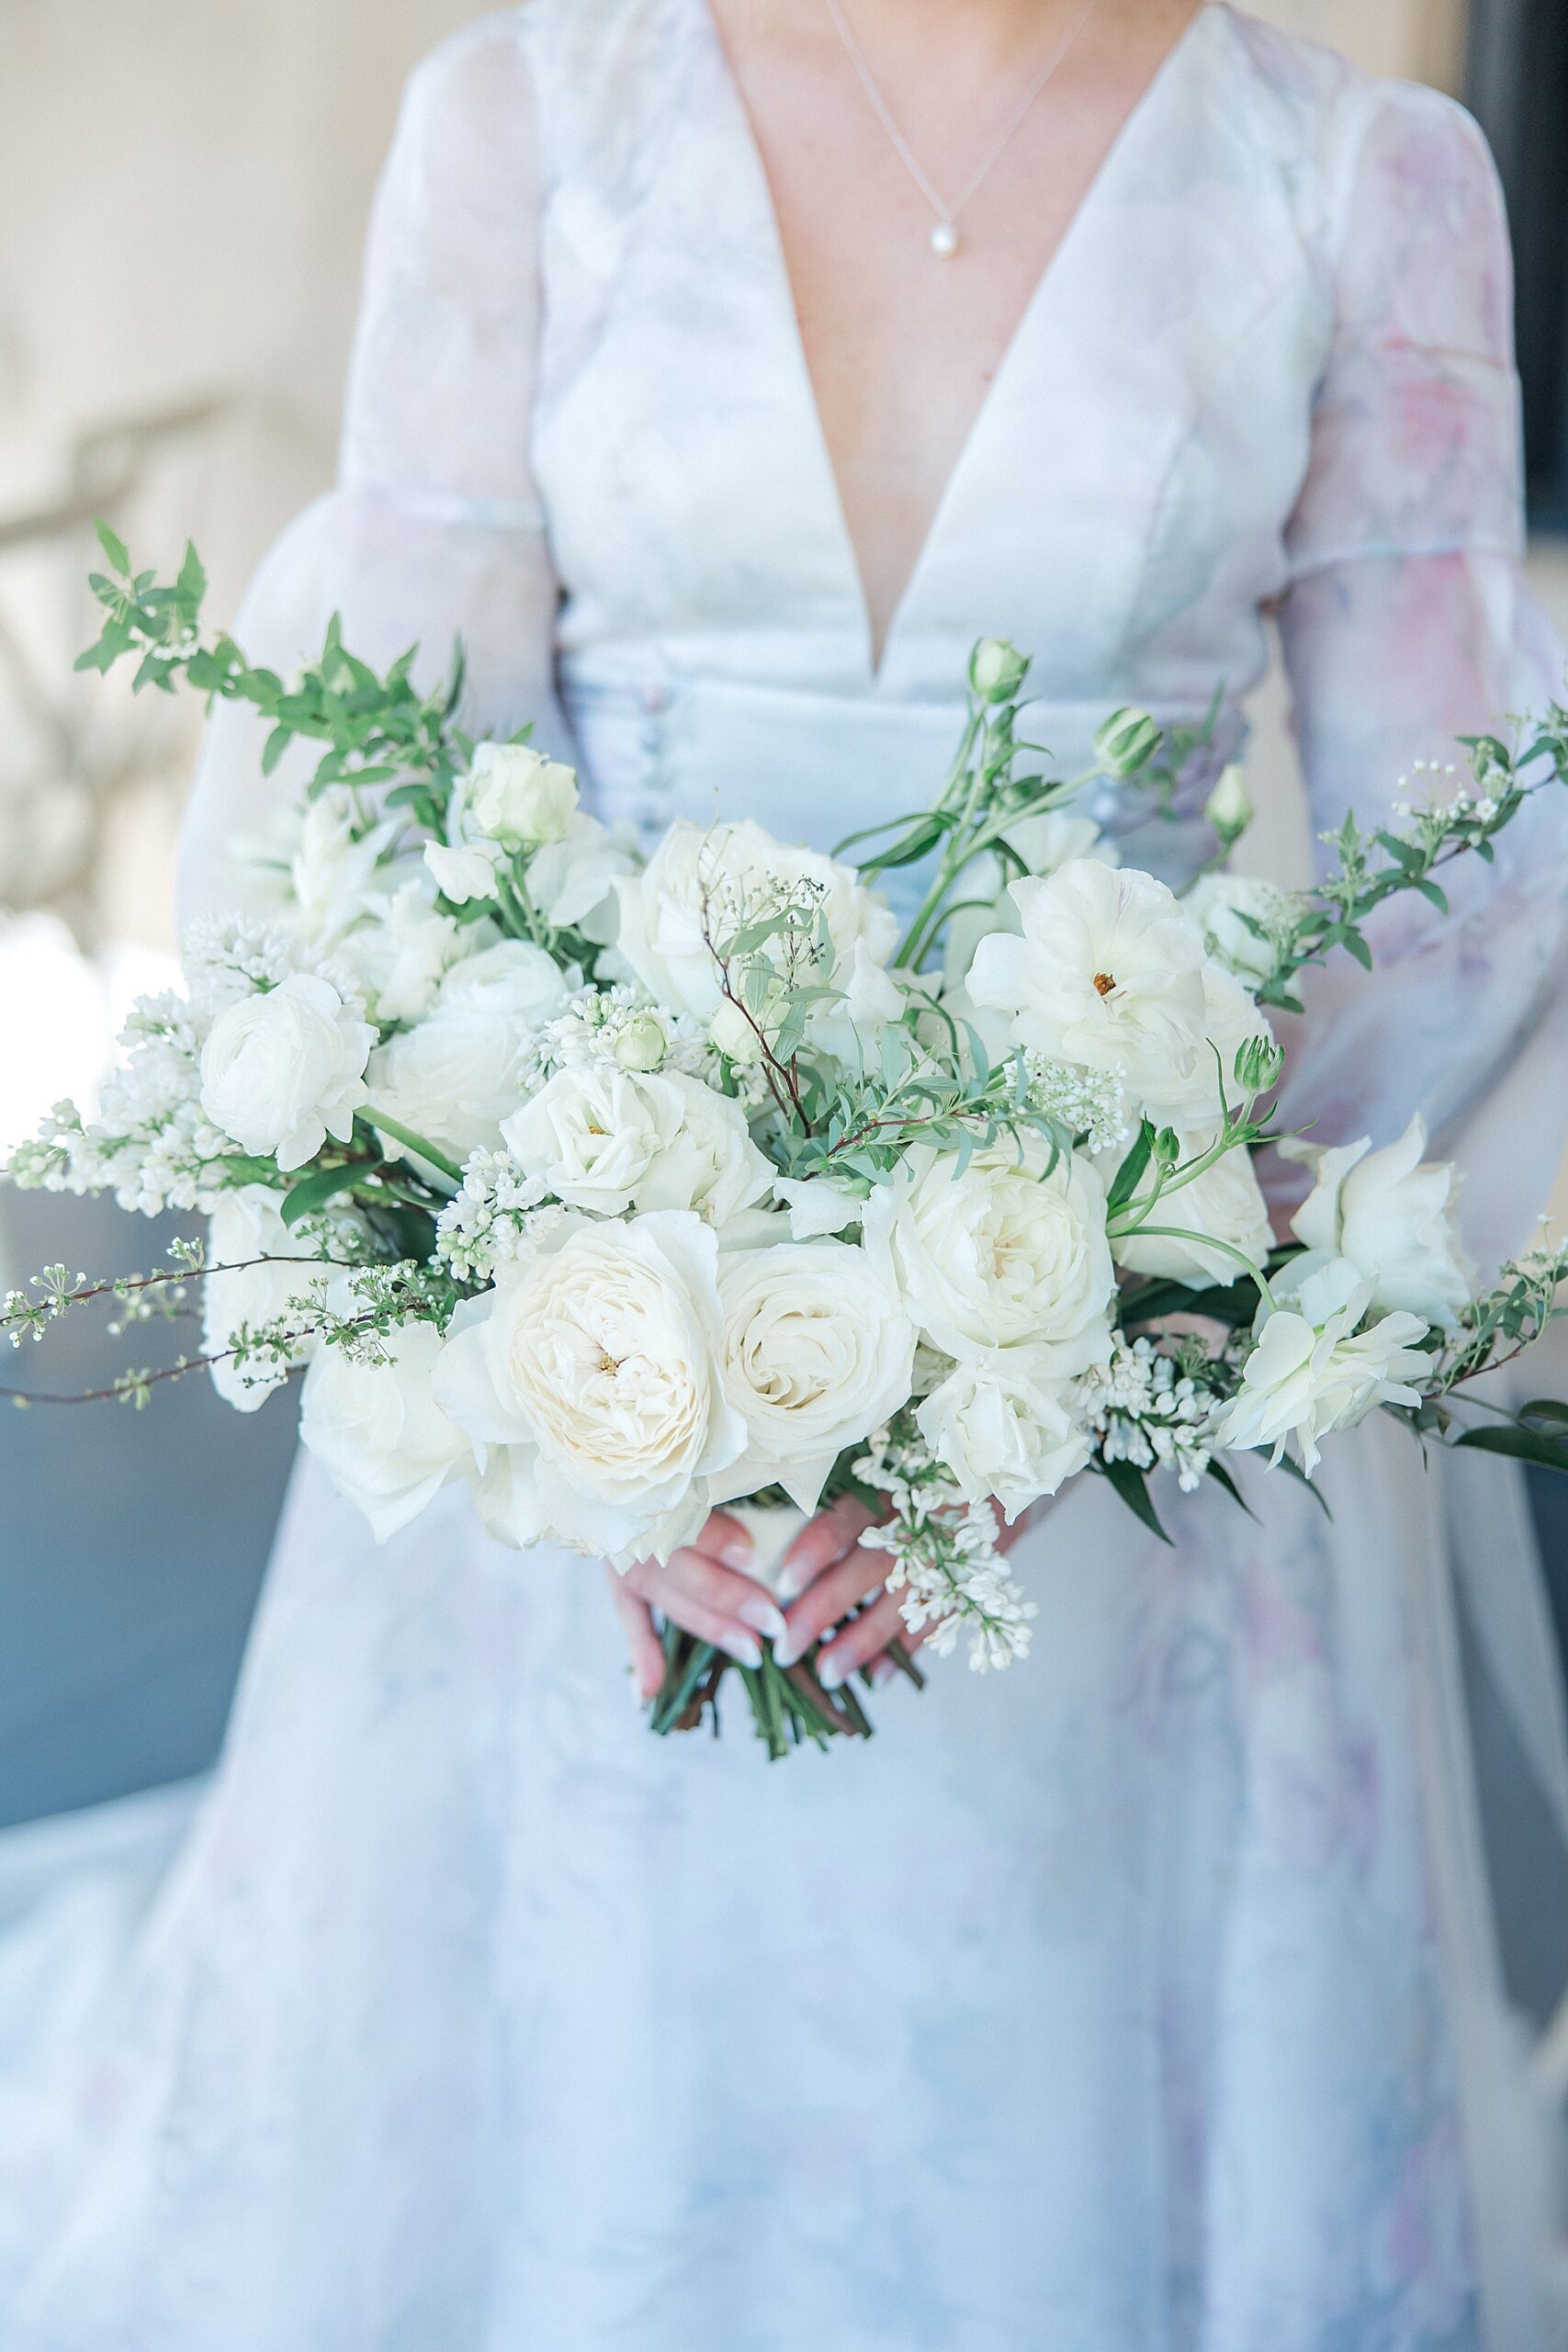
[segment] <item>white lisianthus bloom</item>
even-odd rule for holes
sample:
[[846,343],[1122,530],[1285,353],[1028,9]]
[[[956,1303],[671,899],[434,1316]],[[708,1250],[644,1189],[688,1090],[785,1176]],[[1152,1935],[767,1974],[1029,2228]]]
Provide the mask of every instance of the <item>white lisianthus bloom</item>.
[[[1264,879],[1216,871],[1201,877],[1180,902],[1201,930],[1207,951],[1247,988],[1257,989],[1273,976],[1279,958],[1277,943],[1291,921],[1292,906],[1286,894]],[[1265,936],[1249,926],[1258,924]]]
[[272,989],[250,994],[229,1005],[215,1020],[201,1052],[201,1105],[209,1119],[250,1154],[273,1157],[285,1172],[303,1165],[321,1150],[329,1135],[343,1143],[352,1136],[355,1111],[367,1099],[364,1075],[377,1033],[330,982],[315,975],[294,973]]
[[443,896],[453,905],[463,905],[474,900],[490,900],[495,896],[497,871],[504,857],[498,845],[488,843],[447,845],[430,841],[423,848],[424,863]]
[[1475,1291],[1475,1272],[1460,1238],[1454,1214],[1461,1177],[1451,1163],[1425,1161],[1427,1130],[1418,1114],[1397,1143],[1374,1151],[1366,1137],[1348,1147],[1325,1148],[1294,1139],[1280,1145],[1280,1157],[1303,1162],[1315,1173],[1314,1190],[1292,1218],[1292,1228],[1308,1249],[1342,1255],[1372,1283],[1375,1306],[1416,1314],[1431,1324],[1451,1330]]
[[528,745],[483,742],[476,747],[468,774],[458,786],[458,797],[467,827],[513,851],[562,842],[578,807],[579,792],[576,772]]
[[694,1213],[659,1212],[620,1224],[565,1214],[547,1227],[530,1257],[502,1271],[494,1288],[459,1311],[434,1377],[434,1395],[479,1447],[481,1474],[490,1476],[489,1448],[511,1448],[509,1538],[525,1544],[542,1532],[623,1565],[654,1553],[664,1557],[701,1529],[710,1487],[739,1456],[748,1440],[745,1422],[726,1399],[718,1370],[723,1337],[716,1238]]
[[1372,1285],[1347,1259],[1314,1255],[1298,1261],[1288,1279],[1275,1283],[1276,1306],[1262,1306],[1255,1329],[1255,1345],[1243,1365],[1241,1391],[1224,1408],[1217,1423],[1217,1443],[1227,1450],[1271,1450],[1276,1463],[1292,1437],[1300,1443],[1304,1468],[1310,1476],[1320,1459],[1320,1440],[1333,1430],[1353,1426],[1382,1404],[1415,1406],[1422,1400],[1418,1383],[1429,1370],[1430,1358],[1416,1345],[1429,1329],[1423,1318],[1402,1311],[1386,1315],[1364,1331],[1359,1328],[1372,1304]]
[[[1004,869],[988,852],[965,877],[964,897],[949,920],[943,934],[943,971],[948,987],[955,991],[969,969],[980,940],[998,932],[1019,936],[1021,927],[1018,909],[1008,889]],[[1043,879],[1071,862],[1087,857],[1115,868],[1122,861],[1118,844],[1101,836],[1095,820],[1060,808],[1018,816],[1008,825],[1005,839],[1032,876]],[[1008,1044],[998,1023],[998,1042],[1004,1053]]]
[[[922,1402],[915,1417],[921,1435],[971,1503],[995,1498],[1010,1521],[1083,1469],[1092,1453],[1092,1436],[1073,1409],[1072,1396],[1052,1349],[1028,1346],[979,1351],[957,1363]],[[1102,1361],[1111,1354],[1108,1337]]]
[[225,1354],[243,1328],[253,1331],[287,1315],[314,1276],[322,1271],[314,1245],[286,1226],[280,1213],[281,1193],[261,1185],[248,1185],[220,1194],[210,1221],[207,1274],[203,1288],[203,1351],[224,1359],[209,1364],[211,1382],[225,1403],[243,1412],[255,1411],[307,1355],[303,1348],[287,1363],[255,1362],[242,1370]]
[[1166,886],[1135,870],[1119,871],[1089,857],[1070,861],[1051,876],[1016,881],[1009,892],[1021,922],[1021,936],[993,933],[981,941],[969,969],[966,992],[976,1004],[1006,1013],[1016,1043],[1056,1059],[1119,1071],[1135,1096],[1195,1067],[1203,1034],[1203,950],[1200,933]]
[[[506,941],[455,966],[441,983],[427,1018],[390,1038],[372,1055],[367,1073],[373,1110],[382,1112],[459,1161],[475,1149],[499,1147],[502,1125],[519,1103],[525,1068],[540,1027],[560,1012],[570,993],[569,978],[544,951],[525,942]],[[388,1138],[389,1149],[401,1149],[395,1138]]]
[[367,915],[337,944],[333,961],[345,967],[382,1024],[416,1021],[427,1012],[442,978],[452,966],[495,937],[488,922],[464,927],[436,911],[418,880],[411,880],[371,907]]
[[861,1248],[823,1238],[740,1252],[722,1260],[718,1284],[725,1319],[719,1373],[729,1402],[743,1418],[750,1434],[747,1448],[710,1491],[717,1504],[778,1483],[804,1512],[815,1511],[829,1474],[842,1449],[860,1442],[909,1400],[916,1338],[895,1289]]
[[752,1142],[740,1106],[684,1074],[639,1075],[604,1060],[564,1068],[502,1125],[502,1136],[519,1170],[573,1209],[615,1217],[634,1209],[690,1209],[719,1227],[772,1191],[773,1168]]
[[[1205,1172],[1160,1195],[1149,1222],[1162,1231],[1111,1239],[1111,1250],[1118,1264],[1138,1274],[1166,1277],[1191,1284],[1233,1284],[1246,1270],[1230,1252],[1235,1251],[1261,1269],[1274,1244],[1269,1212],[1248,1148],[1230,1148]],[[1194,1161],[1215,1145],[1217,1131],[1179,1135],[1181,1162]]]
[[557,928],[576,928],[599,944],[607,944],[615,933],[615,883],[637,872],[637,859],[626,843],[596,819],[580,809],[570,817],[561,838],[538,848],[529,865],[526,882],[534,902],[547,922]]
[[381,1342],[389,1361],[380,1363],[356,1362],[337,1346],[321,1347],[305,1379],[299,1434],[305,1446],[320,1460],[342,1492],[362,1510],[380,1544],[410,1523],[471,1454],[468,1439],[445,1415],[432,1395],[432,1377],[444,1349],[441,1337],[433,1325],[418,1321],[398,1328]]
[[1222,1099],[1233,1114],[1249,1098],[1235,1075],[1237,1056],[1252,1040],[1274,1041],[1270,1024],[1246,988],[1232,974],[1212,960],[1205,960],[1201,975],[1203,1005],[1202,1039],[1186,1069],[1172,1064],[1166,1071],[1153,1073],[1141,1090],[1144,1111],[1156,1123],[1188,1130],[1218,1125]]
[[863,1211],[866,1247],[893,1281],[913,1322],[937,1347],[956,1357],[998,1346],[1043,1341],[1063,1351],[1063,1372],[1081,1370],[1100,1344],[1115,1284],[1106,1234],[1105,1188],[1094,1169],[1079,1156],[1064,1156],[1047,1176],[1050,1152],[1043,1138],[1032,1136],[978,1149],[960,1174],[953,1155],[923,1146],[912,1148],[891,1179],[875,1186]]
[[898,940],[898,924],[889,907],[865,888],[853,870],[818,853],[779,842],[752,820],[705,827],[681,819],[670,828],[643,874],[615,882],[620,919],[615,945],[633,975],[658,1001],[706,1018],[721,1001],[720,979],[707,935],[720,937],[778,902],[781,891],[808,894],[816,914],[826,921],[834,970],[814,973],[814,984],[831,985],[850,968],[857,943],[863,943],[874,963],[886,964]]

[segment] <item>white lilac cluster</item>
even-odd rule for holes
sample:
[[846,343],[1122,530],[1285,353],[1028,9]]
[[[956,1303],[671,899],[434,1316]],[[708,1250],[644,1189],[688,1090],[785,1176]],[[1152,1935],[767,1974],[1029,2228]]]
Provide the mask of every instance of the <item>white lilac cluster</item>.
[[541,1208],[547,1191],[540,1177],[525,1175],[504,1149],[492,1151],[481,1148],[468,1156],[457,1193],[437,1216],[436,1251],[457,1282],[482,1286],[493,1283],[499,1270],[522,1258],[535,1220],[551,1212]]
[[606,988],[582,987],[571,995],[558,1015],[540,1030],[537,1047],[537,1079],[541,1083],[558,1069],[575,1069],[590,1061],[609,1061],[629,1073],[672,1072],[702,1080],[716,1074],[716,1064],[705,1025],[689,1013],[671,1011],[652,1001],[642,989],[627,983],[615,983]]
[[912,1634],[923,1634],[937,1656],[949,1655],[965,1630],[970,1636],[969,1665],[974,1671],[1005,1668],[1028,1653],[1036,1610],[1010,1574],[998,1544],[998,1517],[989,1503],[967,1500],[941,1460],[920,1441],[885,1429],[873,1433],[867,1453],[854,1464],[855,1476],[888,1498],[889,1517],[863,1534],[862,1544],[888,1554],[887,1589],[900,1597],[903,1620]]
[[1115,1069],[1094,1069],[1054,1059],[1035,1049],[1026,1049],[1023,1056],[1031,1107],[1058,1123],[1070,1135],[1077,1136],[1091,1156],[1099,1157],[1123,1148],[1130,1139],[1133,1125],[1124,1080]]
[[43,1124],[37,1138],[18,1148],[11,1161],[12,1179],[21,1185],[79,1193],[110,1192],[124,1209],[152,1216],[173,1209],[210,1213],[226,1181],[225,1160],[236,1149],[233,1141],[207,1114],[200,1098],[200,1028],[188,1002],[170,992],[138,1001],[120,1040],[124,1059],[104,1086],[96,1120],[85,1125],[70,1104],[62,1103]]
[[1119,1334],[1110,1363],[1091,1367],[1080,1379],[1077,1392],[1084,1419],[1095,1440],[1099,1457],[1107,1464],[1125,1462],[1145,1472],[1160,1468],[1174,1471],[1182,1492],[1195,1491],[1207,1474],[1215,1444],[1215,1415],[1224,1393],[1201,1385],[1191,1373],[1145,1334],[1130,1342]]

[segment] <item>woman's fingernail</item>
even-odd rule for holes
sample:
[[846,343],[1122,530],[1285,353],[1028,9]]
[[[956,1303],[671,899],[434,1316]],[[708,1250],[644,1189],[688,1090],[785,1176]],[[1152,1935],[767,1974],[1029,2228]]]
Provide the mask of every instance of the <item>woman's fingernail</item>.
[[885,1657],[875,1663],[871,1670],[874,1687],[879,1690],[885,1688],[899,1671],[897,1664],[892,1658]]
[[787,1603],[798,1598],[813,1579],[813,1572],[806,1563],[794,1564],[786,1557],[778,1574],[778,1590],[781,1599]]
[[729,1656],[741,1666],[753,1670],[761,1668],[762,1660],[761,1648],[757,1643],[747,1635],[736,1634],[729,1636],[724,1645]]
[[774,1660],[782,1668],[787,1668],[796,1664],[809,1645],[810,1637],[797,1629],[789,1627],[786,1620],[784,1634],[775,1639]]
[[829,1691],[838,1689],[845,1679],[845,1668],[840,1657],[835,1652],[829,1652],[818,1660],[818,1678],[823,1689]]
[[746,1569],[754,1557],[754,1546],[750,1538],[741,1532],[727,1540],[722,1547],[720,1555],[724,1564],[735,1568]]
[[741,1621],[775,1644],[785,1636],[786,1627],[784,1614],[772,1600],[764,1597],[743,1601],[737,1612]]

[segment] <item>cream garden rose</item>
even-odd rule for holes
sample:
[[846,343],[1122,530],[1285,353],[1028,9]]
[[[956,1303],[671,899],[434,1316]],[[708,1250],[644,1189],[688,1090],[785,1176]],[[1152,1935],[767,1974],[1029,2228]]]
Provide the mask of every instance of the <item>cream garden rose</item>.
[[557,1071],[536,1096],[502,1124],[502,1136],[517,1166],[568,1205],[610,1217],[636,1209],[692,1209],[720,1228],[770,1193],[774,1172],[753,1143],[739,1105],[681,1073],[641,1075],[600,1059]]
[[403,1324],[382,1342],[388,1360],[383,1363],[358,1362],[336,1346],[320,1350],[306,1376],[301,1409],[300,1438],[342,1490],[363,1512],[380,1544],[414,1520],[440,1488],[470,1461],[470,1443],[441,1409],[432,1392],[432,1378],[444,1349],[441,1336],[430,1323]]
[[748,1448],[712,1489],[718,1503],[779,1483],[802,1510],[813,1511],[840,1452],[863,1439],[908,1400],[917,1336],[892,1283],[861,1247],[829,1238],[736,1252],[721,1261],[718,1286],[725,1320],[719,1370],[726,1395],[749,1429]]
[[694,1212],[671,1211],[605,1223],[568,1212],[547,1223],[532,1254],[501,1272],[494,1288],[459,1309],[434,1379],[434,1396],[477,1445],[480,1474],[491,1476],[490,1448],[510,1449],[505,1473],[509,1540],[525,1544],[544,1532],[623,1565],[651,1553],[662,1557],[697,1532],[706,1513],[708,1487],[739,1458],[748,1441],[746,1423],[727,1399],[719,1372],[724,1329],[716,1237]]
[[[569,979],[542,948],[508,940],[457,965],[440,984],[427,1018],[393,1036],[371,1057],[367,1076],[374,1106],[458,1161],[476,1148],[499,1146],[502,1123],[519,1104],[525,1067],[540,1026],[561,1011],[569,993]],[[402,1149],[396,1138],[389,1138],[389,1148]]]
[[[705,827],[682,819],[671,825],[643,874],[615,884],[619,910],[617,949],[636,978],[661,1003],[707,1018],[722,1001],[720,977],[709,943],[777,902],[780,888],[798,890],[809,899],[815,915],[826,922],[835,974],[850,972],[857,944],[863,944],[873,964],[886,964],[899,938],[897,919],[884,903],[864,888],[852,870],[818,853],[779,843],[752,820]],[[829,976],[817,971],[813,982],[829,985]]]
[[319,1153],[329,1135],[341,1143],[352,1136],[355,1113],[368,1098],[364,1075],[377,1033],[330,981],[314,974],[292,973],[276,987],[243,997],[218,1013],[200,1054],[201,1105],[209,1118],[249,1154],[273,1157],[285,1172],[301,1166]]
[[1031,1136],[1018,1151],[1010,1141],[976,1152],[961,1173],[953,1156],[924,1146],[912,1148],[894,1177],[874,1188],[863,1214],[865,1243],[897,1288],[913,1322],[937,1347],[953,1355],[1023,1342],[1046,1342],[1062,1351],[1065,1370],[1080,1370],[1101,1342],[1114,1288],[1114,1273],[1105,1231],[1105,1189],[1096,1170],[1080,1157],[1065,1156],[1048,1175],[1049,1149],[1042,1138]]
[[1092,1439],[1074,1412],[1070,1390],[1059,1373],[1057,1352],[1046,1346],[1025,1346],[976,1351],[958,1363],[921,1403],[915,1417],[923,1439],[951,1469],[965,1498],[975,1503],[994,1498],[1010,1521],[1083,1469],[1091,1455]]

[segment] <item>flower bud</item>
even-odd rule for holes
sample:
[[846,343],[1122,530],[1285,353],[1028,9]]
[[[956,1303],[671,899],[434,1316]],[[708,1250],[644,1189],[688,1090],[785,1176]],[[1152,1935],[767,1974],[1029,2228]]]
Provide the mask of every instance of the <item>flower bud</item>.
[[1093,746],[1095,758],[1101,772],[1118,780],[1127,781],[1147,766],[1160,746],[1163,733],[1149,713],[1127,707],[1111,714],[1097,731]]
[[479,832],[511,849],[536,847],[562,841],[578,802],[578,782],[573,769],[549,760],[528,745],[484,743],[477,748],[466,788],[468,810]]
[[1231,763],[1224,767],[1206,803],[1205,816],[1227,851],[1239,839],[1252,822],[1255,813],[1247,790],[1244,769],[1240,763]]
[[1271,1036],[1255,1035],[1247,1040],[1237,1052],[1235,1062],[1235,1074],[1237,1083],[1249,1097],[1270,1091],[1281,1074],[1285,1057],[1283,1049]]
[[642,1074],[656,1071],[663,1062],[668,1047],[668,1036],[663,1023],[655,1012],[645,1012],[633,1014],[616,1036],[615,1044],[615,1058],[621,1069],[628,1073]]
[[740,1007],[729,999],[724,999],[715,1010],[709,1022],[709,1039],[715,1049],[739,1068],[752,1067],[761,1061],[762,1049],[757,1033]]
[[1015,700],[1030,667],[1030,660],[1007,639],[988,639],[978,642],[971,658],[969,672],[971,687],[978,699],[984,702],[1003,703]]

